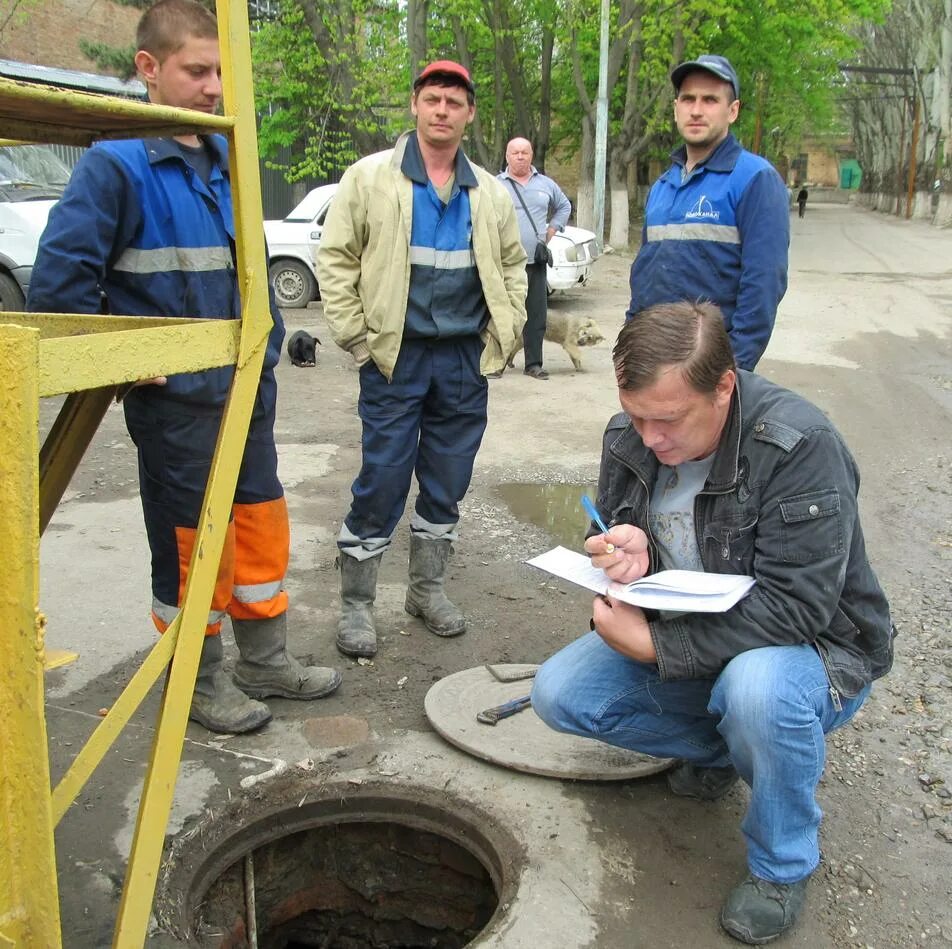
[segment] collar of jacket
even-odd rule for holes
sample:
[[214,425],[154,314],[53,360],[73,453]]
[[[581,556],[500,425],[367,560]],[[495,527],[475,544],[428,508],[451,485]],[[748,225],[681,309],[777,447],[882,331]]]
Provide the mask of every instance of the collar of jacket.
[[[184,160],[177,142],[171,138],[152,138],[143,140],[147,156],[150,164],[156,164],[171,159]],[[201,136],[203,141],[210,146],[214,153],[216,163],[220,168],[224,176],[228,177],[228,154],[226,141],[222,136],[214,135]]]
[[[739,471],[739,452],[743,419],[742,400],[743,378],[749,374],[738,368],[735,388],[728,413],[728,417],[717,448],[713,464],[708,476],[705,490],[715,493],[729,492],[737,484]],[[648,485],[652,484],[659,464],[655,455],[645,446],[630,420],[610,447],[611,454],[632,470]]]
[[[723,172],[728,173],[733,171],[743,149],[732,133],[728,132],[726,137],[709,156],[695,166],[695,169],[703,167],[715,172]],[[682,145],[671,153],[671,159],[676,166],[685,167],[687,160],[686,145]]]
[[[415,131],[410,131],[402,134],[395,145],[393,163],[409,179],[425,186],[429,181]],[[478,186],[478,180],[461,146],[455,155],[455,172],[456,182],[459,187],[474,188]]]

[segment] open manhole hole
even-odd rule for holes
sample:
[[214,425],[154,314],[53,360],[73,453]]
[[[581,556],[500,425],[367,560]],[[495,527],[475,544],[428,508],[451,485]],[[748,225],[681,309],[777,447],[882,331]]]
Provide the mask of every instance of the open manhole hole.
[[413,949],[455,949],[472,944],[513,897],[522,850],[509,834],[494,827],[494,821],[465,802],[450,799],[428,788],[362,788],[356,793],[330,784],[308,791],[298,780],[291,789],[294,799],[277,804],[274,794],[208,818],[176,843],[156,909],[156,917],[191,945],[269,949]]

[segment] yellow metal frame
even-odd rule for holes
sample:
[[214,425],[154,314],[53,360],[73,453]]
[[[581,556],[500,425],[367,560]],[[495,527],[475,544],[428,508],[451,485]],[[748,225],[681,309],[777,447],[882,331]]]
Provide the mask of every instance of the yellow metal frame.
[[[244,445],[272,322],[270,313],[258,172],[247,6],[244,0],[217,0],[225,115],[216,116],[0,80],[0,117],[5,133],[20,139],[89,145],[94,140],[217,131],[228,135],[237,240],[237,271],[242,304],[241,321],[42,314],[0,314],[0,532],[0,641],[5,667],[0,692],[0,944],[51,949],[62,946],[53,830],[149,691],[171,663],[160,708],[114,935],[114,947],[139,947],[144,944],[188,718],[189,706]],[[39,609],[39,539],[114,395],[137,379],[233,364],[236,368],[217,443],[181,611],[79,753],[57,787],[51,791],[44,706],[44,669],[69,658],[46,655],[43,617]],[[40,397],[66,393],[67,398],[41,449],[38,434]]]

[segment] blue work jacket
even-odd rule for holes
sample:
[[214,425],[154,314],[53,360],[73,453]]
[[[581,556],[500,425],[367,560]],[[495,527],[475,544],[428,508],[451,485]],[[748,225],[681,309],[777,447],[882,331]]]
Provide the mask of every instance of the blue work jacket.
[[642,244],[630,272],[631,300],[626,318],[649,306],[666,302],[706,300],[717,304],[722,311],[739,368],[753,369],[763,354],[773,329],[777,308],[787,287],[789,231],[789,205],[786,187],[776,170],[764,159],[741,148],[730,133],[711,155],[684,177],[686,154],[683,146],[672,154],[673,165],[652,185],[646,204]]
[[[80,159],[61,200],[54,206],[40,243],[29,290],[28,309],[34,312],[99,313],[103,311],[119,315],[234,319],[241,316],[234,255],[235,234],[225,139],[220,136],[207,137],[215,156],[207,186],[188,164],[173,139],[129,140],[96,144]],[[233,366],[170,376],[166,386],[154,388],[154,396],[200,405],[223,405],[233,376]],[[284,334],[283,320],[272,299],[273,326],[261,378],[269,377],[260,394],[274,405],[273,366],[277,363]]]

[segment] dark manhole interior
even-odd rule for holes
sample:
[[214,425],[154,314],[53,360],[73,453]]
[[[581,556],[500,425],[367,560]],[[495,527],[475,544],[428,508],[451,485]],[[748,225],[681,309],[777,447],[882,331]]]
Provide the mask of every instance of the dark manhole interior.
[[[499,900],[491,874],[474,853],[445,835],[394,821],[346,821],[323,824],[289,833],[274,825],[268,839],[249,840],[250,848],[213,881],[202,896],[196,921],[203,943],[235,948],[256,945],[261,949],[412,949],[419,947],[450,949],[466,946],[484,929],[496,910]],[[251,937],[252,925],[256,930],[256,944]]]

